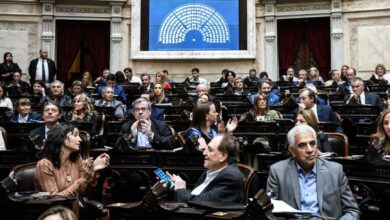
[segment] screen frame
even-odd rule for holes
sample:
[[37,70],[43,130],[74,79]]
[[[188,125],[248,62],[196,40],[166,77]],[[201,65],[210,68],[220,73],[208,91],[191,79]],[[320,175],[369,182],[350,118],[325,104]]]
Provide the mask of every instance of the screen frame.
[[131,59],[136,60],[153,60],[157,59],[166,60],[173,59],[180,60],[197,59],[201,60],[208,59],[256,59],[256,17],[255,0],[247,0],[246,10],[247,12],[246,18],[247,32],[246,40],[247,44],[242,47],[246,50],[228,50],[188,51],[153,51],[141,50],[141,43],[145,45],[145,39],[141,39],[141,31],[145,31],[145,27],[142,27],[141,16],[147,16],[145,7],[141,7],[142,5],[141,0],[133,0],[132,3],[131,40]]

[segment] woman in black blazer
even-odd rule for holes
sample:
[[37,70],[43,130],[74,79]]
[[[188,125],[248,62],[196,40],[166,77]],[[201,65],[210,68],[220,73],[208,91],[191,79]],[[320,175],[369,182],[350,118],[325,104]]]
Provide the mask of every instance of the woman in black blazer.
[[21,70],[18,65],[18,64],[13,62],[13,57],[11,53],[9,52],[7,52],[4,54],[3,63],[0,64],[0,71],[1,81],[6,84],[10,83],[12,80],[12,76],[14,72],[20,72],[21,74]]

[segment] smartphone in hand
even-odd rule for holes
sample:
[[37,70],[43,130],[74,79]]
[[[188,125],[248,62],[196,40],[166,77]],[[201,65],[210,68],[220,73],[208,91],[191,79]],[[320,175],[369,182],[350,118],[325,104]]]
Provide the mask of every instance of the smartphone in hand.
[[171,189],[173,188],[175,184],[174,183],[160,168],[158,168],[154,170],[154,173],[158,176],[160,180],[162,180],[168,184],[166,188]]

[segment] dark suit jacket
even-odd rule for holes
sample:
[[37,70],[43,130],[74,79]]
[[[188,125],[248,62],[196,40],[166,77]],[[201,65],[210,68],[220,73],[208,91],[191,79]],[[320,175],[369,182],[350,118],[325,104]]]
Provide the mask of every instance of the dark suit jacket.
[[[42,120],[41,116],[38,114],[34,113],[30,113],[29,112],[27,121],[28,123],[32,122],[31,120],[39,121]],[[13,113],[10,120],[14,123],[18,123],[19,117],[19,113],[15,112],[16,113]]]
[[322,152],[334,152],[334,151],[331,146],[328,140],[328,138],[329,138],[327,134],[323,132],[321,132],[317,134],[317,145],[318,149]]
[[[223,169],[207,186],[199,195],[195,196],[191,195],[192,190],[184,189],[179,189],[174,191],[175,200],[179,202],[186,202],[190,200],[197,201],[205,201],[226,202],[230,202],[239,203],[242,201],[243,185],[244,178],[236,163],[232,163]],[[205,170],[196,183],[196,187],[203,183],[206,177],[207,172]]]
[[10,73],[18,72],[22,73],[22,71],[18,65],[17,63],[11,63],[11,65],[9,66],[5,63],[1,63],[0,66],[0,81],[3,81],[8,82],[12,81],[12,75],[11,75],[7,77],[2,77],[3,74]]
[[[384,106],[384,104],[383,102],[378,95],[374,93],[364,92],[365,94],[365,104],[370,105],[377,106],[381,109],[379,110],[382,111]],[[351,95],[352,94],[349,94],[344,97],[344,103],[346,103],[349,99]]]
[[[53,82],[57,71],[54,60],[48,59],[47,60],[49,72],[49,79],[46,79],[46,82],[50,83]],[[30,81],[31,85],[34,81],[35,82],[37,66],[39,58],[35,58],[37,59],[32,60],[29,65],[29,69],[28,69],[31,79],[30,77]]]
[[[159,121],[157,120],[151,119],[152,125],[151,123],[151,128],[154,134],[153,140],[151,142],[152,148],[157,149],[171,149],[175,148],[175,142],[172,133],[172,131],[168,124],[163,121]],[[134,122],[135,121],[131,120],[123,124],[121,132],[121,136],[127,133],[127,134],[131,133],[131,127]]]
[[42,146],[43,144],[43,140],[45,140],[45,125],[42,126],[32,130],[29,135],[30,139],[32,137],[36,137],[36,139],[35,143],[39,145],[37,146]]
[[[341,165],[337,163],[318,158],[316,162],[317,176],[316,185],[317,183],[317,195],[319,206],[321,216],[334,218],[344,220],[359,220],[360,212],[351,190],[348,184],[348,179],[344,173]],[[267,191],[272,190],[275,194],[275,199],[282,200],[291,206],[297,209],[301,208],[300,188],[299,184],[297,168],[294,159],[290,158],[279,162],[271,166],[267,184]]]
[[321,123],[321,121],[332,122],[336,125],[336,131],[339,132],[343,132],[343,130],[339,122],[336,118],[335,114],[331,107],[327,105],[318,105],[317,103],[317,111],[318,119]]

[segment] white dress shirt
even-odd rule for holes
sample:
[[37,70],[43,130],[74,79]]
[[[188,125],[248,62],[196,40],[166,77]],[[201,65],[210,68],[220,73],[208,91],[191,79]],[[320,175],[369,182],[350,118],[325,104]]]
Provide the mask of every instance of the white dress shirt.
[[39,58],[37,65],[36,74],[36,80],[40,80],[44,79],[42,77],[42,62],[44,62],[45,74],[45,78],[47,82],[49,79],[49,71],[47,59],[43,60],[44,59]]
[[204,182],[194,189],[192,190],[191,195],[198,195],[202,193],[202,192],[209,184],[223,169],[227,167],[227,165],[220,169],[212,172],[208,171],[207,172],[206,178],[205,178]]

